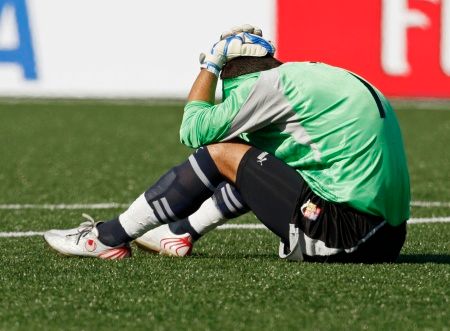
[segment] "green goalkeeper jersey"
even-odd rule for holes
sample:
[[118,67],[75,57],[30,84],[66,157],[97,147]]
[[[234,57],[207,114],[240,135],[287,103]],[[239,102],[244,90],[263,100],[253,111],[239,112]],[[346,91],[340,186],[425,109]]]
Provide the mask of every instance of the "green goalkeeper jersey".
[[297,170],[315,193],[322,198],[332,202],[346,204],[362,212],[384,217],[389,224],[397,225],[409,219],[410,190],[408,169],[399,125],[392,107],[382,94],[359,77],[345,70],[321,63],[300,62],[284,64],[271,70],[244,75],[223,81],[223,102],[216,105],[201,101],[192,101],[186,105],[180,133],[182,143],[194,148],[212,143],[226,141],[239,137],[256,147],[272,154]]

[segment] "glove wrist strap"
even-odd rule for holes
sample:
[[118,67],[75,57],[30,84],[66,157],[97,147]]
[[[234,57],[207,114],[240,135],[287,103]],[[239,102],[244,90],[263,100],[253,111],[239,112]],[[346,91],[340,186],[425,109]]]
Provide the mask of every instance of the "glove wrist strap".
[[211,62],[206,62],[202,64],[201,63],[201,68],[206,70],[212,73],[218,78],[221,70],[221,68],[215,64]]

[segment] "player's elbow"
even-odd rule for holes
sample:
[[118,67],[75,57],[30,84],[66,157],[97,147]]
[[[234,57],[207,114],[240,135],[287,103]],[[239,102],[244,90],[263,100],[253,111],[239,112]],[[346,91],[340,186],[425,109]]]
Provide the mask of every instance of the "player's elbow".
[[197,148],[201,146],[197,136],[194,131],[193,128],[188,127],[187,125],[183,125],[180,130],[180,139],[181,143],[191,148]]
[[204,114],[203,109],[195,103],[191,102],[186,105],[181,126],[180,131],[180,141],[185,145],[192,148],[198,148],[204,144],[204,140],[205,132],[201,129],[203,128]]

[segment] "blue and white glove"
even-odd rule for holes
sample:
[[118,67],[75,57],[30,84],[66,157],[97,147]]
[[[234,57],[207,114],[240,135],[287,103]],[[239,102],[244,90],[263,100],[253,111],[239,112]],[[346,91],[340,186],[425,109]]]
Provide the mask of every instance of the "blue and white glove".
[[[201,67],[213,73],[218,76],[225,63],[237,57],[244,56],[262,57],[268,54],[273,55],[275,51],[274,45],[269,41],[265,39],[260,35],[247,32],[240,32],[236,34],[230,34],[224,35],[222,33],[221,40],[214,45],[209,53],[200,53],[200,59]],[[261,30],[259,28],[256,32],[262,34]],[[254,29],[251,31],[255,32]]]
[[[275,51],[274,45],[268,40],[263,37],[262,30],[258,27],[248,24],[243,25],[234,27],[229,30],[222,33],[220,39],[221,40],[225,39],[232,36],[239,36],[243,37],[244,41],[244,45],[243,46],[245,49],[241,56],[264,56],[267,54],[273,55]],[[260,46],[263,46],[267,51],[268,53],[262,52],[263,55],[259,55]],[[249,44],[260,45],[258,46],[249,46]]]

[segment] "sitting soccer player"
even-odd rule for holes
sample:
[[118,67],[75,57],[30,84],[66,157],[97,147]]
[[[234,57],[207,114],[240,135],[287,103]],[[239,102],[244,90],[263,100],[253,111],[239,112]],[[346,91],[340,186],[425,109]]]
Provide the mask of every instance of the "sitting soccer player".
[[[92,219],[71,230],[49,230],[44,237],[51,247],[64,254],[115,259],[132,255],[129,242],[136,239],[140,245],[168,254],[183,256],[190,253],[194,241],[226,220],[251,210],[264,225],[280,238],[280,257],[292,260],[356,262],[392,262],[396,260],[405,240],[410,198],[409,177],[400,129],[390,104],[380,92],[362,78],[346,70],[321,63],[304,62],[283,64],[273,57],[275,50],[272,44],[263,38],[260,29],[245,25],[222,35],[209,54],[201,56],[202,69],[192,87],[185,110],[180,132],[182,144],[198,149],[183,163],[171,169],[132,203],[126,211],[112,221],[95,223]],[[223,103],[213,105],[217,81],[223,67]]]

